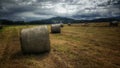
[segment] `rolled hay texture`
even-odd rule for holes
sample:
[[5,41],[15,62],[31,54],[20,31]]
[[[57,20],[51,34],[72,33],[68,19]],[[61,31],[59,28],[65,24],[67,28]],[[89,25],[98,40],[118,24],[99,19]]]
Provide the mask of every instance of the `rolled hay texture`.
[[38,27],[37,27],[25,29],[22,30],[20,35],[21,47],[23,53],[26,54],[37,54],[45,52],[49,52],[50,51],[50,47],[49,32],[47,26],[40,26]]
[[51,27],[51,33],[61,33],[61,25],[59,24],[52,24]]
[[113,21],[109,23],[110,26],[117,27],[119,23],[117,21]]

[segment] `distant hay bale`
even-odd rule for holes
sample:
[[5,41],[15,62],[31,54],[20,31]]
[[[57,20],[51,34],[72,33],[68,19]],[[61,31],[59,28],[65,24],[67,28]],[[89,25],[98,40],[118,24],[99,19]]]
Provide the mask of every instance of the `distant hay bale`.
[[62,23],[59,24],[61,25],[59,26],[64,27],[64,24]]
[[81,26],[88,26],[88,23],[82,23]]
[[61,33],[61,25],[59,24],[52,24],[51,27],[51,33]]
[[110,26],[117,27],[119,23],[117,21],[113,21],[109,23]]
[[48,26],[39,26],[39,27],[24,29],[22,30],[20,35],[21,47],[23,53],[27,54],[31,53],[29,54],[34,54],[38,53],[38,54],[43,52],[47,52],[50,51],[50,46],[49,33],[47,27]]
[[0,25],[0,29],[4,28],[2,27],[4,26]]
[[71,23],[68,23],[68,26],[71,26]]

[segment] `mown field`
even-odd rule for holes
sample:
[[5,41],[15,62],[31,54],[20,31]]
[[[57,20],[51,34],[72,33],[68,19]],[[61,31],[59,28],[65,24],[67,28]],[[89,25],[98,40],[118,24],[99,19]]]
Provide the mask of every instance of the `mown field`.
[[[20,39],[19,38],[21,29],[35,27],[40,25],[35,25],[13,26],[6,26],[1,30],[0,31],[0,68],[120,68],[120,24],[119,27],[110,27],[109,28],[108,23],[90,23],[92,24],[88,24],[88,26],[83,26],[80,24],[74,24],[71,26],[69,26],[65,25],[62,29],[61,27],[62,31],[61,34],[51,34],[50,32],[51,49],[50,53],[46,53],[38,55],[23,55],[21,51],[20,43]],[[50,26],[48,24],[49,28],[49,32],[50,30]]]

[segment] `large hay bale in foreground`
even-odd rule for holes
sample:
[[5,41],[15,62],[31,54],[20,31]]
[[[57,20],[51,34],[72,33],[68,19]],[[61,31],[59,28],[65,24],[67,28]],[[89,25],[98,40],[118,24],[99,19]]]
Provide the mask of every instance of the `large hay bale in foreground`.
[[21,35],[20,40],[21,38],[20,42],[21,40],[21,46],[22,52],[26,54],[26,53],[30,54],[28,53],[33,54],[38,53],[38,54],[43,52],[47,52],[50,51],[50,46],[49,33],[47,27],[48,26],[40,26],[38,27],[32,28],[24,29],[21,31]]
[[51,33],[61,33],[61,25],[59,24],[52,24],[51,27]]
[[113,21],[109,23],[110,26],[117,27],[119,23],[117,21]]

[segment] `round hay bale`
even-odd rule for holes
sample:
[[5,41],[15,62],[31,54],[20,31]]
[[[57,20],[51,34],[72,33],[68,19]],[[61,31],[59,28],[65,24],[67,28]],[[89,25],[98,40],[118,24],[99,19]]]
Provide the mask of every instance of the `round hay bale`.
[[52,24],[51,27],[51,33],[61,33],[61,25],[59,24]]
[[68,23],[68,26],[71,26],[71,23]]
[[88,26],[88,23],[82,23],[81,26]]
[[64,24],[62,23],[59,24],[61,25],[59,26],[64,27]]
[[4,26],[0,25],[0,29],[4,28],[2,27]]
[[49,34],[47,26],[39,26],[39,27],[24,29],[22,30],[20,35],[21,47],[23,53],[27,54],[31,53],[29,54],[36,54],[37,53],[38,54],[44,52],[49,52],[50,50],[50,45]]
[[113,21],[109,23],[110,26],[117,27],[118,26],[118,22],[117,21]]

